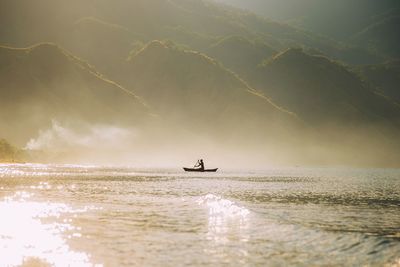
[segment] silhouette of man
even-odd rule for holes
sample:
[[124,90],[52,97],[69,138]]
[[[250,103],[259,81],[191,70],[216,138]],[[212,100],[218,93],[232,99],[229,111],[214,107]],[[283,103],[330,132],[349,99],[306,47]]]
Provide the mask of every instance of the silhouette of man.
[[199,159],[201,160],[198,160],[195,166],[196,169],[197,167],[201,170],[204,171],[205,169],[203,159]]

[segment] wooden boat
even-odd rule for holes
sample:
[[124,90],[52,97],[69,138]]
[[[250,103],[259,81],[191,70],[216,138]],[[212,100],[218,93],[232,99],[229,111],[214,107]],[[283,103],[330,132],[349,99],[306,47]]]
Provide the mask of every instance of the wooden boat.
[[203,169],[193,168],[182,168],[187,172],[217,172],[218,168],[212,169],[205,169],[201,170]]

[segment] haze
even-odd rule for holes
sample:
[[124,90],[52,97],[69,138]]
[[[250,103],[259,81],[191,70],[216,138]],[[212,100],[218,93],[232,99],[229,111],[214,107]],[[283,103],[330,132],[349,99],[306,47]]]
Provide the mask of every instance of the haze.
[[381,0],[322,1],[311,0],[293,1],[221,0],[217,1],[185,0],[123,1],[1,0],[0,5],[0,139],[0,161],[135,165],[149,167],[178,167],[190,165],[200,158],[204,158],[208,166],[231,168],[266,168],[275,166],[332,165],[375,167],[400,167],[400,60],[399,32],[400,12],[398,1]]

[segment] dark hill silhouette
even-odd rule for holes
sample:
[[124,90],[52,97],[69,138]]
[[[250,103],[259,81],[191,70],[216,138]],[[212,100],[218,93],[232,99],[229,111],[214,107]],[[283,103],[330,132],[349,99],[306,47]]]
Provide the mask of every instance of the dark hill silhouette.
[[382,54],[390,58],[400,58],[400,30],[399,32],[400,24],[400,8],[394,16],[390,16],[370,25],[360,32],[353,37],[352,41],[359,45],[367,48],[373,51],[377,51]]
[[269,125],[270,127],[279,122],[296,120],[293,114],[285,111],[269,101],[267,97],[251,88],[233,73],[227,70],[215,60],[197,52],[180,49],[168,42],[153,41],[136,53],[128,63],[126,85],[136,89],[157,112],[166,118],[174,120],[194,129],[205,129],[210,130],[239,128],[246,129],[245,125]]
[[243,37],[236,36],[232,36],[223,39],[213,45],[207,49],[207,54],[223,63],[226,67],[241,75],[243,77],[248,77],[256,69],[257,65],[262,63],[264,59],[268,58],[277,53],[273,48],[264,43],[260,41],[251,41]]
[[16,0],[14,1],[2,1],[0,11],[0,45],[5,45],[15,47],[28,47],[43,42],[57,42],[63,38],[75,21],[83,17],[91,16],[91,4],[87,1],[71,0],[67,1],[59,0],[40,0],[36,1],[22,0]]
[[0,124],[3,130],[2,134],[9,140],[18,144],[25,142],[39,130],[50,124],[52,119],[64,120],[80,120],[90,122],[107,123],[117,123],[125,121],[132,123],[139,123],[147,118],[148,110],[141,100],[131,92],[116,83],[101,76],[94,68],[55,45],[46,43],[23,49],[17,49],[0,46]]
[[[330,155],[332,150],[338,150],[338,145],[349,146],[341,141],[344,137],[353,136],[361,140],[358,144],[362,147],[374,140],[389,142],[369,147],[371,152],[380,147],[383,154],[392,149],[397,137],[389,138],[384,135],[370,135],[369,125],[380,131],[376,124],[398,126],[399,112],[393,95],[383,92],[379,85],[365,77],[363,81],[346,66],[329,58],[357,64],[370,64],[383,61],[381,57],[370,54],[366,49],[348,45],[292,26],[267,19],[249,12],[208,1],[190,0],[120,0],[72,1],[56,0],[3,0],[0,17],[0,44],[17,47],[26,47],[39,42],[54,42],[72,52],[67,52],[56,45],[44,44],[25,49],[13,49],[5,47],[0,49],[0,124],[3,136],[18,145],[35,135],[39,129],[46,128],[52,119],[101,123],[123,124],[133,128],[150,119],[143,103],[126,89],[135,90],[161,118],[152,130],[155,136],[145,135],[157,149],[162,142],[169,142],[172,148],[183,139],[209,140],[211,135],[220,137],[217,144],[232,140],[225,147],[247,146],[247,141],[253,142],[256,151],[270,150],[271,157],[285,145],[292,155],[297,146],[300,157],[309,147],[329,144],[332,139],[338,140],[334,146],[328,146],[325,154]],[[326,131],[320,131],[323,124],[340,125],[340,129],[333,127]],[[358,155],[360,150],[354,146],[352,152],[341,153],[340,158],[344,155]],[[301,46],[304,50],[286,49]],[[270,59],[275,50],[278,55]],[[141,142],[146,151],[146,142]],[[150,40],[172,40],[159,42]]]
[[289,49],[266,62],[259,68],[257,89],[262,89],[265,94],[270,96],[274,102],[296,113],[305,120],[313,124],[336,121],[348,124],[383,121],[388,121],[398,125],[400,118],[400,108],[365,84],[353,73],[344,66],[321,56],[312,56],[305,53],[300,49]]
[[383,64],[377,65],[370,65],[357,67],[356,71],[360,73],[361,77],[375,87],[377,91],[389,97],[395,101],[400,105],[400,91],[399,87],[400,81],[400,60],[395,60]]
[[63,45],[63,46],[74,54],[86,60],[95,66],[101,73],[105,73],[113,77],[119,73],[121,65],[125,62],[129,54],[129,53],[137,42],[141,43],[144,39],[143,35],[135,34],[126,28],[119,25],[110,23],[91,17],[87,17],[76,21],[64,39],[60,41]]
[[244,1],[240,0],[217,0],[222,2],[250,10],[259,14],[278,21],[284,22],[304,28],[320,34],[329,36],[335,39],[346,40],[367,26],[373,23],[377,16],[389,12],[391,9],[400,7],[399,1],[395,0],[337,0],[333,1],[327,0],[249,0]]
[[[69,1],[67,5],[63,0],[38,0],[34,2],[27,0],[17,0],[4,3],[2,10],[9,12],[0,17],[0,22],[4,31],[0,36],[0,43],[19,47],[45,41],[55,42],[67,48],[68,38],[75,38],[69,32],[77,20],[87,17],[93,17],[114,25],[118,25],[142,36],[147,40],[160,39],[171,39],[195,49],[202,51],[219,37],[242,36],[252,40],[259,39],[271,46],[276,50],[282,50],[294,46],[301,46],[318,49],[329,56],[351,63],[375,63],[381,59],[360,49],[346,46],[339,42],[297,28],[260,17],[248,12],[218,4],[211,1],[185,0],[156,0],[152,1],[142,0],[131,1],[117,0],[111,2],[107,0],[89,1],[84,2],[76,0]],[[89,36],[93,34],[89,32]]]

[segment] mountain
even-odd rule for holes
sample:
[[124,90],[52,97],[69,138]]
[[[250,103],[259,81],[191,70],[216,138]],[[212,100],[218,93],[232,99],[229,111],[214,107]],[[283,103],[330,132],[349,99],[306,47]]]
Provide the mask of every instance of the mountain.
[[17,0],[13,1],[1,1],[0,5],[0,44],[13,47],[26,47],[43,42],[56,42],[64,36],[74,22],[81,18],[89,16],[91,6],[88,1],[70,0],[71,1],[54,0],[40,0],[36,1],[22,0]]
[[250,10],[258,14],[277,21],[284,22],[303,28],[322,35],[328,36],[334,39],[345,41],[368,26],[376,22],[379,16],[383,15],[400,6],[397,0],[339,0],[332,1],[328,0],[287,0],[283,1],[279,0],[218,0],[221,2],[231,5]]
[[83,58],[95,66],[101,73],[112,74],[118,73],[121,63],[126,61],[130,51],[139,43],[139,44],[144,40],[143,36],[132,32],[128,29],[119,25],[106,22],[93,17],[86,17],[76,21],[71,28],[67,31],[64,39],[60,40],[60,43],[73,54]]
[[358,124],[375,123],[385,121],[398,126],[400,121],[400,107],[396,105],[385,97],[376,92],[359,78],[356,74],[350,71],[344,66],[325,57],[308,55],[302,49],[290,49],[279,54],[259,67],[256,88],[261,90],[279,105],[298,114],[304,120],[312,124],[320,124],[338,122],[350,125]]
[[400,60],[395,60],[383,64],[362,66],[357,67],[355,71],[357,71],[365,81],[369,82],[378,92],[389,97],[395,101],[400,105],[400,91],[399,87],[400,81]]
[[[360,48],[349,46],[328,38],[282,23],[270,20],[246,11],[218,4],[212,1],[200,0],[155,0],[150,2],[143,0],[130,1],[116,0],[111,3],[107,0],[85,1],[72,0],[67,4],[62,0],[38,0],[34,2],[27,0],[16,0],[2,3],[4,16],[0,16],[0,22],[3,27],[0,37],[0,43],[17,47],[32,45],[38,42],[55,42],[67,48],[71,40],[76,42],[82,37],[87,40],[84,31],[89,36],[96,35],[100,25],[92,22],[90,26],[82,31],[83,35],[74,33],[71,28],[77,27],[76,22],[83,18],[91,17],[110,25],[118,25],[118,27],[109,27],[103,24],[101,28],[112,28],[121,33],[121,28],[140,36],[144,41],[168,39],[202,52],[219,39],[231,36],[240,36],[252,40],[259,40],[279,51],[295,46],[300,47],[317,49],[328,56],[347,62],[357,64],[364,64],[381,62],[381,58]],[[86,60],[93,57],[93,51],[87,51],[88,55],[78,55]],[[117,46],[111,45],[110,50]],[[106,37],[111,35],[104,36],[106,42]]]
[[[285,161],[288,157],[315,160],[335,153],[337,159],[353,157],[363,151],[373,163],[377,156],[390,162],[396,162],[398,153],[399,108],[395,92],[397,79],[394,65],[382,63],[395,52],[383,53],[381,45],[371,52],[371,46],[350,37],[359,31],[360,40],[374,40],[375,32],[362,30],[383,21],[397,13],[393,10],[368,8],[366,13],[374,15],[358,26],[349,23],[345,37],[337,38],[286,20],[275,21],[248,11],[207,0],[120,0],[72,1],[54,0],[16,0],[1,2],[0,15],[0,51],[0,136],[19,146],[25,145],[32,136],[40,136],[29,142],[34,148],[47,143],[46,135],[60,129],[80,138],[74,144],[94,140],[91,144],[112,143],[104,150],[90,150],[90,156],[111,153],[118,147],[123,151],[136,151],[137,155],[165,152],[180,148],[191,153],[214,149],[255,153],[270,158],[280,157]],[[107,125],[119,125],[116,135],[108,134]],[[85,148],[71,152],[72,158],[89,150]],[[62,149],[67,138],[61,138],[62,142],[52,142]],[[344,7],[340,0],[326,5]],[[136,131],[140,132],[146,128],[143,138],[136,138]],[[329,10],[325,9],[320,15],[328,16]],[[79,122],[89,127],[79,127]],[[375,153],[378,148],[383,153]]]
[[[296,121],[295,116],[285,111],[269,101],[267,97],[251,88],[243,81],[216,61],[198,52],[182,49],[169,42],[152,41],[134,55],[128,63],[126,79],[123,84],[135,89],[149,104],[158,114],[181,125],[181,127],[188,127],[199,131],[214,132],[224,129],[237,129],[242,128],[250,132],[250,128],[268,126],[272,129],[274,125],[284,121]],[[246,124],[249,128],[244,127]]]
[[393,0],[384,0],[380,1],[372,0],[340,0],[336,1],[322,0],[289,0],[285,1],[273,0],[250,0],[246,1],[236,0],[219,0],[220,2],[250,10],[258,14],[277,21],[288,24],[294,27],[305,29],[319,35],[326,36],[334,40],[342,42],[343,52],[338,54],[324,50],[324,54],[349,63],[358,64],[378,63],[383,58],[399,57],[399,36],[398,32],[400,11],[400,5],[399,1]]
[[382,54],[383,54],[388,58],[400,58],[400,34],[399,30],[400,24],[400,8],[395,16],[389,16],[377,22],[370,25],[360,32],[355,35],[352,40],[356,44],[367,48],[373,51],[377,51]]
[[50,126],[52,120],[71,121],[71,122],[82,121],[93,123],[111,123],[115,124],[126,122],[133,124],[139,123],[147,119],[149,110],[136,95],[116,83],[106,79],[91,66],[57,46],[53,44],[44,43],[28,48],[19,49],[0,46],[0,124],[2,128],[2,136],[16,144],[22,145],[41,129]]
[[206,51],[207,54],[223,63],[226,67],[239,74],[243,77],[247,77],[256,69],[257,65],[262,63],[266,59],[277,53],[274,49],[263,42],[257,40],[251,41],[243,37],[237,36],[231,36],[222,39],[208,48]]

